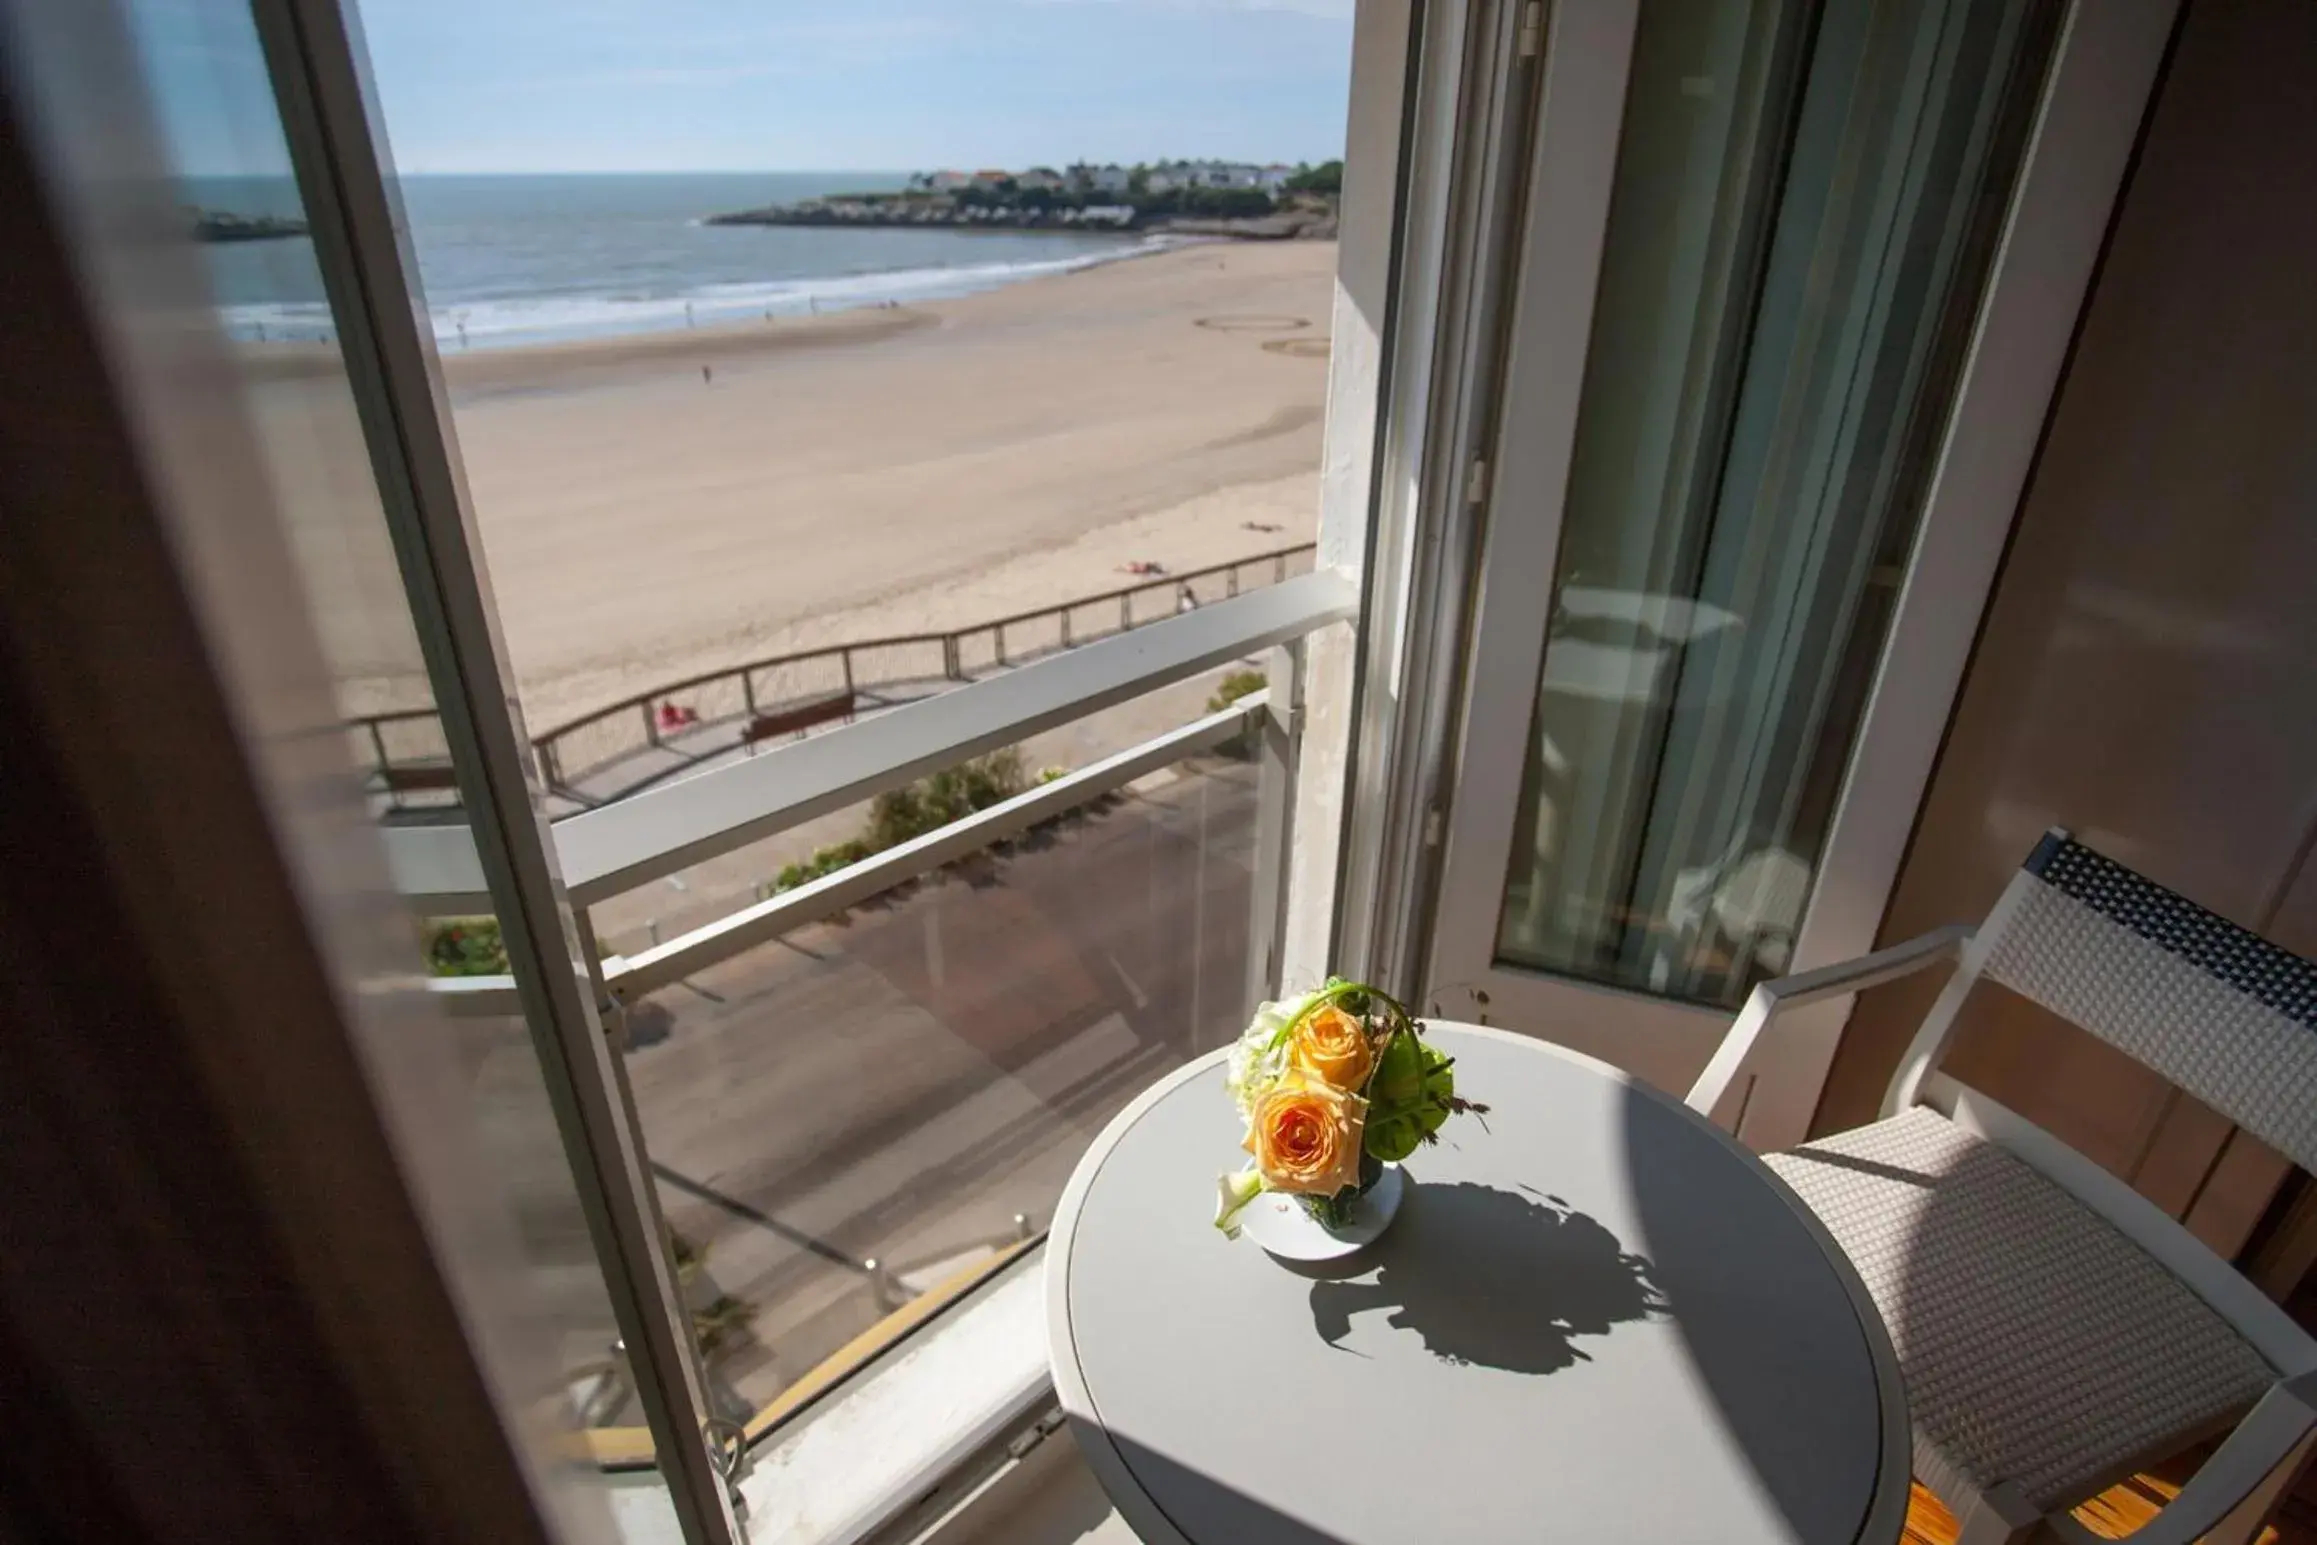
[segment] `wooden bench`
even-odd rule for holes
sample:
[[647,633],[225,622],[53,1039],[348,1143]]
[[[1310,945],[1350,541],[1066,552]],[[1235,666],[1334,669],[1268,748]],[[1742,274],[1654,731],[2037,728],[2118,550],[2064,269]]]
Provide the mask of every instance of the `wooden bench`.
[[752,746],[764,740],[797,733],[819,725],[851,718],[855,712],[856,694],[847,691],[790,708],[754,715],[740,734],[742,744]]
[[455,790],[457,786],[455,769],[447,763],[387,765],[378,769],[381,787],[390,793]]

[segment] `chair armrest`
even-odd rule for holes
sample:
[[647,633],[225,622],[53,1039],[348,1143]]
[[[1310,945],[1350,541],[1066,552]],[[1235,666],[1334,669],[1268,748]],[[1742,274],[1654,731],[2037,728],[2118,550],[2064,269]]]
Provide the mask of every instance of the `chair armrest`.
[[1751,1053],[1754,1043],[1771,1019],[1780,1011],[1863,990],[1959,957],[1975,931],[1970,924],[1953,924],[1861,957],[1758,984],[1687,1096],[1686,1103],[1699,1114],[1709,1116]]
[[[2249,1513],[2265,1513],[2281,1493],[2317,1428],[2317,1374],[2305,1374],[2273,1386],[2159,1514],[2128,1536],[2134,1545],[2191,1545],[2226,1523],[2234,1525],[2224,1538],[2252,1540],[2256,1517],[2231,1518],[2242,1507]],[[2100,1545],[2100,1539],[2067,1513],[2045,1519],[2045,1526],[2066,1545]]]

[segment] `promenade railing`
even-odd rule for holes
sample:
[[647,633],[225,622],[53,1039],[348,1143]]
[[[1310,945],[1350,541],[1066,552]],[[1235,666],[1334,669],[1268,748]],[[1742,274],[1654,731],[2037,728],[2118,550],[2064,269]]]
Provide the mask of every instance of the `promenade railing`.
[[[689,676],[603,706],[538,734],[533,739],[549,789],[582,806],[606,804],[700,762],[774,733],[786,737],[822,723],[915,697],[1121,633],[1311,571],[1315,548],[1307,542],[1192,571],[1151,576],[1130,585],[952,630],[853,641],[759,659]],[[359,717],[350,723],[375,791],[392,810],[407,811],[456,803],[441,728],[431,709]]]

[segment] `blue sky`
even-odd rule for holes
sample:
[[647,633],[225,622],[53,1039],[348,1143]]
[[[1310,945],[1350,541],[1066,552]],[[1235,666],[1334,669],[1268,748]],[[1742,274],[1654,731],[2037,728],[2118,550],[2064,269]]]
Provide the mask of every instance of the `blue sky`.
[[[397,164],[405,172],[908,169],[1212,156],[1293,162],[1342,154],[1353,0],[529,0],[360,0],[360,14]],[[216,172],[273,170],[264,135],[232,101],[251,97],[254,38],[219,37],[216,8],[182,0],[137,0],[140,20],[183,167]]]

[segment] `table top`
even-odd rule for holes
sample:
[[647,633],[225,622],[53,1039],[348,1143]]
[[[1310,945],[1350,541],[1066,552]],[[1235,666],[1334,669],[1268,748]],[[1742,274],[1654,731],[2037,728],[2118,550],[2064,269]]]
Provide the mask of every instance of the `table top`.
[[1426,1545],[1443,1540],[1890,1542],[1899,1535],[1907,1487],[1907,1420],[1889,1343],[1856,1276],[1820,1226],[1762,1164],[1687,1108],[1596,1061],[1508,1032],[1431,1022],[1427,1036],[1457,1059],[1458,1092],[1492,1107],[1486,1118],[1460,1117],[1406,1163],[1410,1188],[1392,1228],[1368,1251],[1327,1268],[1291,1267],[1210,1227],[1215,1175],[1243,1164],[1238,1116],[1222,1085],[1222,1052],[1182,1068],[1136,1100],[1093,1145],[1066,1190],[1050,1237],[1046,1293],[1057,1389],[1096,1476],[1147,1544]]

